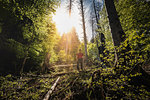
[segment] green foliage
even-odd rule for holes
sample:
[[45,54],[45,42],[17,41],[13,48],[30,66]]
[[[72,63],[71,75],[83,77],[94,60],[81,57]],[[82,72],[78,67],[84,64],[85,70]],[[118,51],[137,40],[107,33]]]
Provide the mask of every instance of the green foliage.
[[60,50],[60,52],[58,54],[58,60],[61,64],[62,63],[66,62],[66,58],[67,56],[64,50]]
[[138,31],[145,30],[149,30],[149,28],[148,28],[150,24],[149,23],[149,19],[150,19],[149,15],[150,11],[148,10],[150,6],[149,7],[149,2],[147,2],[144,0],[138,0],[140,1],[134,0],[125,0],[123,3],[122,0],[118,1],[120,2],[116,2],[116,8],[120,17],[120,21],[126,33],[130,34],[133,30]]
[[28,99],[37,99],[35,100],[39,99],[43,99],[48,90],[50,89],[52,85],[53,79],[46,78],[42,79],[34,78],[28,78],[24,77],[21,79],[18,78],[9,74],[10,75],[8,75],[4,77],[0,77],[0,99],[15,99],[19,100]]
[[93,64],[96,63],[96,59],[97,59],[99,55],[98,56],[98,51],[96,46],[97,45],[93,43],[89,43],[87,46],[88,56],[89,63]]
[[[150,52],[149,44],[150,42],[150,35],[149,37],[150,29],[149,31],[150,23],[149,25],[150,18],[149,3],[144,0],[115,0],[115,3],[116,7],[120,20],[122,26],[125,33],[126,34],[124,42],[118,47],[114,47],[113,45],[112,39],[109,28],[108,20],[106,14],[105,8],[99,13],[101,14],[100,23],[101,29],[97,31],[104,33],[104,34],[106,38],[106,49],[104,52],[106,56],[100,55],[104,60],[103,64],[108,68],[104,68],[98,70],[101,72],[99,76],[103,77],[102,79],[98,79],[98,84],[97,82],[90,86],[90,87],[94,88],[92,87],[98,86],[99,88],[103,87],[105,91],[106,95],[106,99],[149,99],[150,95],[149,90],[148,92],[149,76],[143,71],[142,67],[146,64],[150,65],[149,64],[150,58],[149,60]],[[93,92],[97,90],[95,88],[94,91],[86,93],[90,96],[87,97],[90,98]],[[115,57],[118,57],[117,63],[114,67],[115,61]],[[115,56],[114,48],[116,49],[116,54],[119,56]],[[103,86],[101,86],[101,81],[103,84]],[[93,47],[89,47],[90,50]],[[110,66],[110,68],[107,67]]]
[[[77,35],[76,31],[77,30],[73,27],[71,31],[67,33],[64,33],[59,40],[57,44],[55,49],[57,54],[58,54],[58,63],[72,63],[76,61],[76,55],[78,51],[79,45],[80,47],[80,42]],[[61,54],[62,52],[62,56]]]
[[87,100],[96,99],[101,100],[102,98],[106,98],[107,100],[114,99],[148,99],[150,95],[150,92],[148,92],[148,88],[143,85],[136,85],[130,84],[133,78],[140,77],[141,75],[142,74],[138,73],[127,75],[121,74],[118,76],[114,70],[113,68],[106,68],[108,69],[102,68],[97,68],[99,69],[94,69],[89,72],[88,73],[83,71],[84,72],[69,74],[68,76],[66,75],[61,78],[63,78],[59,85],[58,85],[57,89],[52,95],[52,99],[64,99],[66,98],[70,100],[71,99],[89,99]]
[[[101,59],[104,59],[104,63],[105,61],[104,65],[111,66],[114,64],[114,59],[115,61],[114,56],[114,51],[115,53],[114,49],[115,50],[114,46],[111,32],[109,24],[109,21],[107,16],[108,16],[106,11],[106,7],[103,7],[101,11],[99,13],[100,15],[99,24],[100,22],[99,26],[100,28],[96,30],[98,33],[103,33],[105,37],[105,42],[104,47],[105,45],[104,55],[102,54],[99,55]],[[99,45],[98,46],[98,47],[102,46],[102,45],[99,38],[101,37],[97,34],[96,38],[94,39],[96,39],[95,44]],[[105,5],[106,4],[102,5],[105,6]],[[97,41],[98,43],[98,44],[96,43]],[[100,52],[102,52],[101,50]]]
[[56,99],[56,98],[61,100],[64,99],[70,99],[68,100],[73,99],[77,100],[80,99],[86,99],[86,93],[87,87],[88,85],[86,84],[91,82],[87,79],[89,79],[91,74],[90,73],[86,73],[83,72],[79,73],[73,73],[62,77],[61,76],[62,80],[58,86],[57,86],[58,88],[56,89],[59,89],[54,92],[53,93],[51,97],[52,99]]
[[138,64],[139,63],[143,64],[149,62],[149,51],[150,53],[149,44],[150,40],[149,31],[150,23],[149,25],[150,20],[150,16],[149,15],[150,11],[148,9],[150,8],[149,3],[144,0],[138,0],[140,1],[134,0],[127,0],[122,2],[121,0],[119,2],[115,2],[116,4],[116,8],[120,17],[120,21],[124,30],[126,34],[126,39],[123,44],[120,48],[125,50],[125,49],[130,47],[130,50],[125,54],[129,56],[126,56],[126,57],[129,61],[130,66],[134,66]]
[[[133,67],[140,63],[143,64],[149,62],[149,41],[150,43],[149,28],[150,26],[149,21],[150,17],[149,16],[150,11],[148,10],[150,6],[149,7],[149,2],[147,2],[144,0],[124,0],[126,1],[118,0],[120,1],[115,0],[116,7],[121,24],[126,35],[126,38],[124,42],[119,48],[115,47],[116,51],[117,51],[116,53],[120,55],[118,56],[120,64],[122,64],[126,62],[127,66]],[[112,66],[114,65],[115,55],[113,43],[110,31],[108,20],[105,7],[104,6],[101,12],[100,10],[100,14],[101,16],[99,22],[100,20],[100,25],[98,25],[102,28],[96,31],[100,32],[104,33],[104,34],[106,38],[105,50],[104,52],[106,56],[100,55],[105,61],[106,65]]]
[[[104,6],[103,9],[100,12],[99,14],[101,15],[101,18],[99,19],[100,24],[99,25],[101,28],[96,31],[102,33],[105,35],[105,41],[106,41],[106,44],[107,46],[113,46],[113,44],[110,45],[110,42],[112,43],[114,41],[112,41],[112,36],[110,31],[109,21],[107,17],[107,13],[106,13],[106,10]],[[104,5],[105,6],[105,5]]]
[[[36,67],[40,66],[40,65],[45,57],[44,57],[46,52],[52,52],[51,56],[52,58],[50,62],[53,63],[57,60],[56,59],[55,54],[53,48],[57,41],[56,40],[56,32],[55,25],[52,21],[52,13],[54,13],[60,1],[56,0],[47,0],[41,1],[43,0],[37,1],[33,0],[29,1],[16,0],[1,0],[0,3],[0,30],[1,28],[0,37],[0,54],[2,55],[0,59],[2,67],[0,68],[1,72],[7,72],[11,71],[11,72],[15,71],[16,73],[20,70],[23,65],[23,61],[25,61],[25,70],[28,71],[32,69],[37,69]],[[2,56],[5,56],[6,59],[3,59]],[[12,54],[12,57],[8,56]],[[7,63],[10,62],[9,64]]]

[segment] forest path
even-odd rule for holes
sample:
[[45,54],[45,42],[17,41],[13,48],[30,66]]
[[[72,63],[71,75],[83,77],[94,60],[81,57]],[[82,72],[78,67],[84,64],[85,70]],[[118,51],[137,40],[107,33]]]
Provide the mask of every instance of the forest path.
[[[36,75],[38,74],[28,73],[24,76],[26,77],[37,78],[55,78],[59,76],[62,76],[71,74],[75,74],[82,72],[82,71],[79,72],[77,69],[77,65],[75,64],[62,64],[60,65],[56,65],[52,67],[54,70],[52,73],[40,74]],[[92,70],[94,68],[92,68],[88,66],[84,66],[83,69],[84,67],[84,71],[83,72],[88,72]]]

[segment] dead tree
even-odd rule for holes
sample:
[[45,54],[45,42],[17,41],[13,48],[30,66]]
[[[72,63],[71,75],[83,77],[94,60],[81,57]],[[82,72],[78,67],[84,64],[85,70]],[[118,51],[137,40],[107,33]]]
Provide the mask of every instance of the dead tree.
[[50,95],[51,95],[55,88],[60,78],[59,76],[53,85],[50,89],[45,96],[43,100],[49,100]]

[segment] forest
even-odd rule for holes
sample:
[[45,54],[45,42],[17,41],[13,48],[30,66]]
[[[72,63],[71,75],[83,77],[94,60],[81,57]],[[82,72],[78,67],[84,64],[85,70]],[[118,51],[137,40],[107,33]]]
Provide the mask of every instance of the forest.
[[150,0],[0,0],[0,100],[149,100],[150,98]]

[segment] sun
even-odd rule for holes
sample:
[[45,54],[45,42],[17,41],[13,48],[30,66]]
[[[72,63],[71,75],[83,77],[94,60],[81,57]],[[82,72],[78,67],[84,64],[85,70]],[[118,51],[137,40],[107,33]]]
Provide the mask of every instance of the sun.
[[80,40],[84,37],[83,36],[82,31],[83,33],[82,24],[80,12],[78,8],[78,6],[74,5],[74,6],[71,12],[71,16],[69,16],[69,12],[66,8],[65,2],[63,3],[61,3],[60,7],[57,8],[55,14],[54,13],[52,19],[55,23],[56,27],[59,34],[62,35],[62,34],[70,32],[73,26],[75,28],[78,36]]
[[56,26],[56,27],[59,33],[60,31],[61,35],[62,33],[66,33],[70,31],[72,28],[73,26],[74,28],[75,24],[71,15],[70,17],[69,14],[60,12],[56,12],[56,13],[53,17],[53,21],[55,22]]

